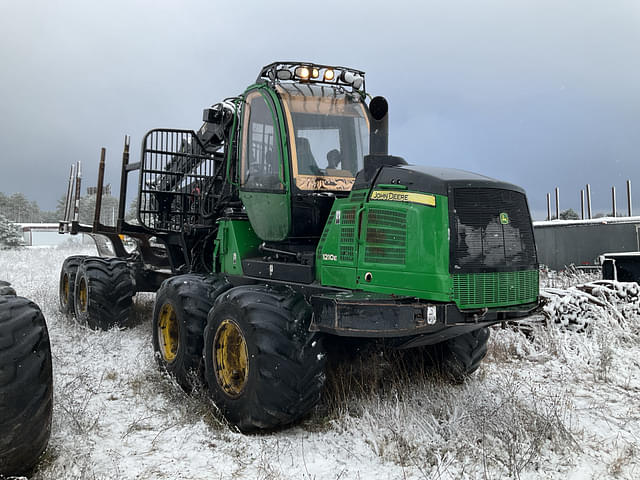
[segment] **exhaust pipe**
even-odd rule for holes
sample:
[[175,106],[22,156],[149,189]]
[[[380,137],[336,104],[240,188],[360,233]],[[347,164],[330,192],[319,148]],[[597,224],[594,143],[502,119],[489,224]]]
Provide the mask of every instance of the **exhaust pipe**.
[[372,155],[388,155],[388,102],[383,96],[376,96],[371,101],[369,106],[370,116],[370,149],[369,153]]
[[389,166],[408,165],[404,158],[388,155],[388,102],[383,96],[377,96],[372,99],[369,105],[370,134],[369,145],[369,155],[364,156],[364,168],[366,181],[369,181],[373,179],[380,168],[384,166]]

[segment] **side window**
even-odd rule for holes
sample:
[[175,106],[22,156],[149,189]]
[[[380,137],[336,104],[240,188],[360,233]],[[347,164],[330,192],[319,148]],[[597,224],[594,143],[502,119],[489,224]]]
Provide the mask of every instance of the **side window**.
[[256,92],[250,95],[245,109],[243,133],[244,133],[241,180],[242,187],[253,189],[274,190],[283,190],[284,187],[280,179],[280,143],[276,137],[277,131],[274,126],[274,119],[268,104],[262,95]]

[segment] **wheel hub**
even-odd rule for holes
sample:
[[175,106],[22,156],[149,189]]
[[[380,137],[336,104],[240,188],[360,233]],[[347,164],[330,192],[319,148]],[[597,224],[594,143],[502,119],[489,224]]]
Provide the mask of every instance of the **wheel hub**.
[[87,311],[88,295],[88,289],[86,280],[83,276],[80,280],[78,287],[79,288],[78,293],[78,303],[79,311],[83,313]]
[[164,360],[168,363],[172,363],[176,358],[178,353],[180,328],[174,308],[170,303],[165,303],[161,308],[158,321],[157,332],[159,343],[159,350]]
[[70,294],[69,279],[68,274],[64,273],[62,280],[62,294],[63,292],[62,298],[63,296],[62,301],[65,306],[69,304],[69,292]]
[[243,391],[247,382],[249,371],[248,353],[246,340],[240,327],[233,320],[227,319],[221,323],[216,332],[213,345],[214,351],[213,359],[217,382],[224,392],[231,397],[238,397]]

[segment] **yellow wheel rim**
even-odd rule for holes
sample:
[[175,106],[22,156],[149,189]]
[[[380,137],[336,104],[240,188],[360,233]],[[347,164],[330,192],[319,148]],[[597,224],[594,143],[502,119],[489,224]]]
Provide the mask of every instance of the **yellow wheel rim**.
[[78,298],[77,300],[80,313],[81,312],[87,312],[88,294],[88,288],[86,280],[84,277],[82,277],[78,286],[79,289],[78,294]]
[[69,304],[69,289],[70,291],[69,282],[69,278],[67,273],[63,274],[62,283],[62,289],[63,297],[62,301],[65,306]]
[[161,308],[158,321],[157,331],[159,343],[159,349],[162,356],[166,362],[171,363],[176,359],[179,348],[179,338],[180,328],[174,308],[170,303],[164,303]]
[[234,321],[227,319],[222,322],[218,328],[215,335],[213,347],[214,351],[214,368],[218,383],[224,392],[231,397],[238,397],[243,391],[247,382],[249,371],[248,353],[246,340],[240,328]]

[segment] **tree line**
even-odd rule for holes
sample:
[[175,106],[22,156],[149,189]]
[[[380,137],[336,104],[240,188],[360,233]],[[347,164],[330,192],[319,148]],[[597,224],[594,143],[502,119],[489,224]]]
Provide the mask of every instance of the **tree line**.
[[[23,193],[15,193],[10,196],[0,191],[0,214],[6,221],[14,223],[56,223],[64,218],[66,196],[59,197],[55,211],[42,211],[35,201],[30,201]],[[118,208],[118,199],[111,195],[102,195],[101,218],[102,223],[106,225],[114,225],[117,220]],[[96,194],[81,196],[79,204],[79,222],[85,224],[93,224],[96,201]],[[128,220],[135,218],[135,200],[126,215]]]
[[46,211],[42,211],[35,201],[30,201],[21,193],[15,193],[11,195],[7,195],[0,191],[0,214],[6,219],[11,222],[20,223],[44,223],[55,222],[55,212]]

